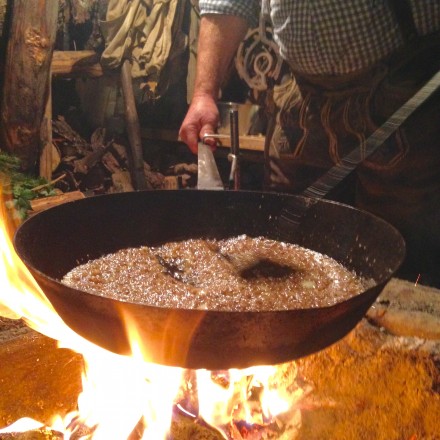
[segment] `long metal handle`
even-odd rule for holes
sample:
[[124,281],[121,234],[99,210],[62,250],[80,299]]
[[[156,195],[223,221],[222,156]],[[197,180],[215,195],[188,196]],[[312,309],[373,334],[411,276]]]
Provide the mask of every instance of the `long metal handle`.
[[[406,121],[408,117],[430,97],[440,86],[440,72],[437,72],[428,82],[394,113],[390,116],[388,120],[372,133],[366,140],[362,142],[350,153],[343,158],[340,163],[331,168],[301,194],[307,197],[312,199],[311,203],[318,200],[323,197],[339,183],[349,174],[362,162],[373,153]],[[287,222],[298,224],[304,212],[310,205],[302,208],[296,207],[294,209],[285,209],[282,216]]]

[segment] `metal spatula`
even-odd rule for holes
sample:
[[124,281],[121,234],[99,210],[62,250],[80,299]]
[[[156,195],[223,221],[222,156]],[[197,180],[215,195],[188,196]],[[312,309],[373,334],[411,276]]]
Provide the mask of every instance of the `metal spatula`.
[[207,190],[224,190],[224,186],[218,170],[214,156],[210,147],[202,142],[198,143],[198,175],[197,188]]

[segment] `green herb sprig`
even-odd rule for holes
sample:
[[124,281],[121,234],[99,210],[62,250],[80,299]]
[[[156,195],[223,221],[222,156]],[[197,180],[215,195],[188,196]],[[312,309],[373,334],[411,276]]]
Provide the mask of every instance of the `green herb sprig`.
[[7,153],[0,151],[0,182],[4,184],[9,183],[12,193],[14,207],[21,219],[25,219],[31,207],[31,200],[57,194],[52,184],[42,177],[35,177],[24,173],[20,171],[20,159]]

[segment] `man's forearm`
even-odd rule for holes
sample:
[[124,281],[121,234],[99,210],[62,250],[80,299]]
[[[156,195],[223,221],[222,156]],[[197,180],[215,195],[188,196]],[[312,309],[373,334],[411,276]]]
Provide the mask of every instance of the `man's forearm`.
[[197,59],[197,71],[195,85],[194,96],[203,95],[208,95],[218,99],[219,90],[228,70],[230,63],[233,58],[240,43],[243,39],[246,33],[248,26],[247,21],[239,17],[228,15],[219,15],[212,14],[201,17]]
[[200,27],[197,61],[197,70],[194,91],[190,107],[180,129],[179,134],[182,141],[186,143],[193,153],[197,153],[199,139],[202,139],[205,134],[215,133],[218,125],[219,114],[216,102],[219,97],[219,90],[238,47],[244,37],[248,27],[247,21],[234,15],[208,14],[202,16]]

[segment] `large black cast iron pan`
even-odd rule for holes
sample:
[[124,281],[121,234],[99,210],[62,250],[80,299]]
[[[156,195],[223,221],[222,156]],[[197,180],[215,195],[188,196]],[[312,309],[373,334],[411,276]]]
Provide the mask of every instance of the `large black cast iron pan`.
[[[16,250],[66,324],[86,338],[116,353],[129,354],[130,349],[124,325],[127,315],[135,326],[150,354],[152,362],[179,367],[216,369],[241,368],[257,365],[281,363],[313,353],[337,341],[349,332],[363,316],[403,260],[405,249],[404,240],[394,228],[377,217],[342,204],[322,200],[310,206],[300,226],[287,236],[279,237],[277,218],[288,200],[297,197],[283,194],[236,191],[181,190],[177,191],[148,191],[98,196],[68,203],[42,212],[25,221],[16,233],[14,241]],[[269,312],[226,312],[160,308],[109,299],[65,286],[58,281],[76,265],[122,248],[144,245],[156,245],[172,240],[199,237],[222,238],[243,234],[287,240],[331,256],[362,276],[374,279],[374,286],[354,297],[331,307]]]

